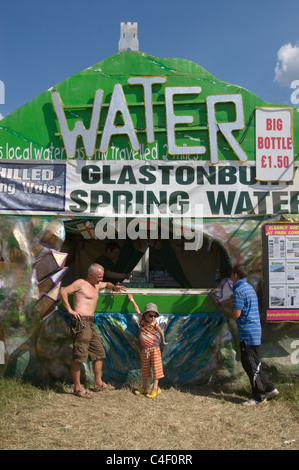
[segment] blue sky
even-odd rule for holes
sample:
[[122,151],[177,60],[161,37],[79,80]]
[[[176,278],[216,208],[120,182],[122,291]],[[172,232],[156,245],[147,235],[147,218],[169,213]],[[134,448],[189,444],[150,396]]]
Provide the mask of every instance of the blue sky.
[[121,21],[134,21],[138,23],[139,50],[159,57],[180,57],[196,62],[218,78],[241,86],[253,92],[269,103],[292,105],[290,99],[292,91],[289,84],[294,80],[299,80],[299,0],[253,0],[245,2],[233,0],[217,0],[203,2],[199,0],[152,0],[148,2],[137,0],[8,0],[2,0],[0,7],[0,80],[4,85],[5,91],[4,100],[0,98],[0,117],[6,115],[30,101],[49,88],[76,73],[118,52]]

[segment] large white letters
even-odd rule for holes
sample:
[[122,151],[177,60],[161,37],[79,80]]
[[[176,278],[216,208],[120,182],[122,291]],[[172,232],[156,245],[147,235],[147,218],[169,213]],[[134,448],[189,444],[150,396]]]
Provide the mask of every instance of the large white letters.
[[153,115],[152,92],[152,84],[164,83],[167,79],[164,77],[132,77],[128,79],[128,84],[139,84],[143,85],[144,89],[144,93],[145,113],[146,122],[147,142],[152,144],[154,141],[154,128]]
[[[211,163],[217,164],[219,161],[218,155],[217,132],[220,131],[224,136],[240,160],[243,162],[247,162],[247,156],[232,134],[232,130],[239,130],[244,128],[244,121],[242,95],[216,95],[207,97],[208,124],[209,128],[210,156]],[[236,120],[233,122],[229,122],[221,123],[216,121],[215,107],[216,103],[223,103],[225,102],[231,102],[235,103],[236,111]]]
[[[106,152],[108,149],[109,143],[112,135],[119,134],[127,134],[130,140],[133,150],[137,151],[140,147],[126,102],[122,87],[119,83],[114,88],[112,95],[110,104],[103,132],[100,148],[100,152]],[[120,111],[124,119],[124,126],[115,126],[114,122],[116,115]]]
[[[247,162],[247,156],[232,134],[233,130],[240,130],[244,128],[243,104],[241,95],[220,95],[208,96],[206,100],[207,104],[208,127],[210,148],[210,162],[216,165],[219,161],[217,132],[221,132],[241,162]],[[73,130],[69,128],[59,93],[56,91],[52,93],[52,100],[60,128],[66,152],[69,158],[74,158],[76,150],[77,138],[81,135],[87,158],[91,158],[95,153],[103,95],[103,90],[96,89],[89,130],[84,125],[79,119],[75,124]],[[101,153],[107,152],[113,135],[127,135],[133,151],[138,151],[140,146],[121,84],[116,84],[113,90],[99,147]],[[183,87],[165,87],[165,96],[166,131],[168,151],[169,155],[201,155],[206,153],[206,147],[202,145],[194,146],[176,145],[175,132],[176,125],[187,125],[192,123],[194,119],[192,115],[175,115],[173,95],[180,95],[199,94],[203,90],[198,86]],[[165,83],[166,78],[161,76],[145,77],[138,77],[131,77],[127,80],[130,85],[142,85],[144,94],[144,104],[147,142],[152,144],[155,139],[153,110],[152,85]],[[216,103],[235,103],[236,121],[228,122],[216,122]],[[124,125],[116,125],[115,121],[118,113],[122,115]]]
[[76,144],[78,136],[81,134],[87,156],[92,157],[95,152],[96,139],[99,122],[103,94],[103,90],[100,89],[96,90],[90,126],[89,130],[87,130],[81,121],[76,121],[73,131],[69,130],[67,122],[60,98],[59,92],[53,92],[51,96],[60,127],[67,155],[70,159],[75,156]]
[[203,146],[196,146],[192,147],[182,146],[176,146],[175,139],[175,125],[180,123],[183,124],[193,123],[193,116],[177,116],[174,114],[173,103],[173,96],[176,94],[199,94],[201,91],[201,87],[167,87],[165,90],[166,112],[167,128],[168,150],[169,154],[173,155],[177,155],[184,154],[182,155],[197,154],[203,154],[206,152],[206,148]]

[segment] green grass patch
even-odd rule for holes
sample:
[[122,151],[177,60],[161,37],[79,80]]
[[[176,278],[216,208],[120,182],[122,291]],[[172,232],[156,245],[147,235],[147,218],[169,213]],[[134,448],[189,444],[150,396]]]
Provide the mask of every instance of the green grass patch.
[[48,396],[48,390],[44,390],[36,386],[18,379],[2,378],[0,380],[0,410],[4,408],[13,403],[21,404],[30,401],[39,401]]

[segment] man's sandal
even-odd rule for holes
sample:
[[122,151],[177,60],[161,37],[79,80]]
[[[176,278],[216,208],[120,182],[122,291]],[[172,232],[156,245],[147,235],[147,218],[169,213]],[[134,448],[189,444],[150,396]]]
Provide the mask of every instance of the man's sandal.
[[93,395],[89,392],[83,388],[74,391],[74,395],[80,398],[91,399],[93,398]]
[[109,390],[115,390],[115,387],[110,384],[104,383],[101,385],[93,385],[95,386],[91,389],[95,392],[98,392],[107,390],[111,391]]

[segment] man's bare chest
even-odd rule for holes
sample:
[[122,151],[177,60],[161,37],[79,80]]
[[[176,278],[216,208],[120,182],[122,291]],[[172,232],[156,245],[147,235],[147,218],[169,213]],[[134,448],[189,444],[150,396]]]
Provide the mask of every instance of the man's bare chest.
[[92,302],[97,300],[98,296],[98,289],[86,282],[82,287],[76,294],[77,300],[79,300],[88,302]]

